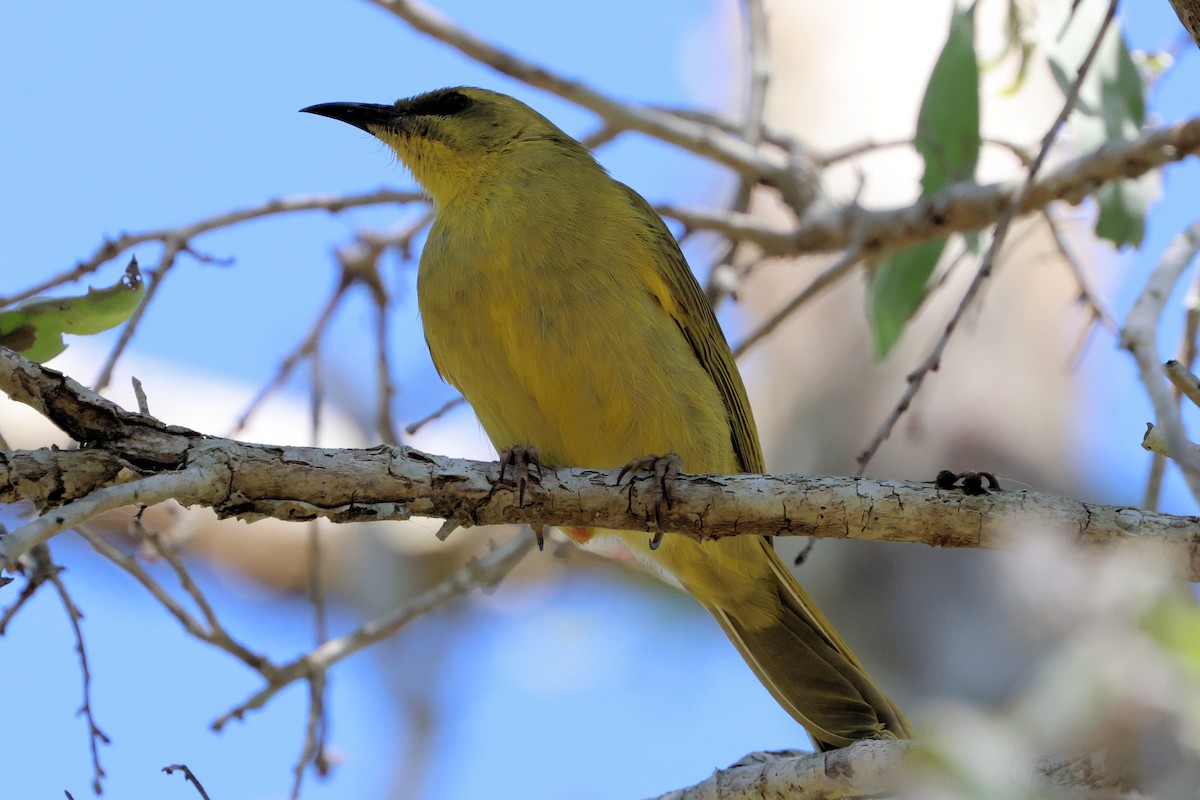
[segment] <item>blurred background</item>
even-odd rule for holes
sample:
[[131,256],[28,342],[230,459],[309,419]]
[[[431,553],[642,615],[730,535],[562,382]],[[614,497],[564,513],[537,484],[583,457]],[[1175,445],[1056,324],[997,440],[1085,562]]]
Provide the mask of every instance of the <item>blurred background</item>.
[[[171,227],[278,196],[412,186],[382,144],[345,126],[295,113],[303,106],[328,101],[384,102],[445,85],[483,85],[524,99],[578,138],[597,130],[592,114],[482,67],[365,1],[168,4],[131,0],[116,5],[70,1],[0,7],[0,96],[9,120],[0,130],[1,294],[11,294],[69,267],[118,233]],[[612,799],[652,795],[695,782],[753,750],[808,747],[805,733],[776,706],[700,607],[650,576],[554,541],[493,590],[423,619],[332,671],[329,704],[333,775],[305,781],[304,797]],[[1138,444],[1151,412],[1130,360],[1101,329],[1076,356],[1090,321],[1047,233],[1028,224],[1015,233],[998,270],[941,367],[870,467],[870,475],[928,480],[940,469],[991,469],[1004,484],[1108,503],[1140,503],[1149,459]],[[254,673],[191,638],[138,586],[69,533],[52,542],[67,585],[83,612],[96,720],[113,741],[101,751],[109,797],[189,798],[196,792],[160,767],[186,762],[214,798],[285,798],[303,739],[307,692],[300,684],[217,735],[207,725],[260,686]],[[130,374],[143,381],[152,413],[168,422],[224,436],[310,328],[340,278],[335,252],[365,230],[399,231],[422,217],[423,208],[389,206],[271,217],[201,236],[160,288],[107,392],[131,408]],[[1009,554],[936,551],[916,546],[820,541],[797,574],[882,684],[918,723],[959,702],[1001,707],[1029,675],[1039,640],[1021,633],[1028,610],[1003,590],[1018,562]],[[625,101],[741,114],[746,70],[739,4],[726,0],[545,4],[438,0],[436,8],[471,32]],[[822,152],[861,142],[911,138],[922,93],[951,19],[949,0],[815,2],[767,1],[773,49],[768,121]],[[904,389],[904,377],[929,349],[968,275],[953,272],[884,363],[873,362],[861,278],[845,282],[781,327],[742,362],[771,471],[844,474]],[[0,643],[0,765],[11,797],[88,796],[91,770],[72,633],[56,597],[43,591],[14,620]],[[307,528],[271,522],[214,524],[207,515],[164,510],[147,522],[177,535],[227,628],[280,660],[314,646],[313,609],[304,597]],[[433,538],[438,522],[321,529],[333,636],[433,585],[486,544],[519,534],[506,528],[459,531],[444,545]],[[375,308],[360,285],[336,311],[321,345],[322,445],[376,445]],[[1090,207],[1062,209],[1073,244],[1103,296],[1122,316],[1170,239],[1194,219],[1200,174],[1194,160],[1169,167],[1141,249],[1118,254],[1090,238]],[[712,164],[637,134],[622,135],[598,153],[613,175],[656,203],[717,207],[735,190],[734,177]],[[391,301],[392,416],[403,427],[456,396],[433,372],[418,325],[414,263],[389,252],[382,263]],[[984,72],[984,135],[1032,144],[1060,110],[1061,95],[1041,65],[1012,96],[1013,64]],[[915,196],[921,165],[912,153],[889,151],[827,172],[824,202],[905,203]],[[731,342],[813,277],[828,259],[765,262],[720,311]],[[302,367],[236,435],[254,442],[309,443],[311,372]],[[467,406],[459,406],[404,441],[431,452],[483,459],[495,455]],[[1147,95],[1155,122],[1195,115],[1200,61],[1190,43]],[[1132,48],[1155,52],[1175,48],[1183,31],[1167,3],[1122,3],[1120,19]],[[0,397],[0,430],[15,449],[62,440],[29,412]],[[117,334],[74,342],[51,366],[91,382]],[[1005,2],[982,0],[979,49],[999,52]],[[703,234],[686,239],[689,261],[703,274],[719,243]],[[981,181],[1016,175],[1014,158],[985,149]],[[1194,504],[1169,470],[1163,510],[1194,514]],[[118,259],[89,282],[111,285],[125,264]],[[756,198],[753,213],[782,221],[769,198]],[[157,246],[136,249],[143,266],[156,263]],[[1161,333],[1174,347],[1178,320]],[[787,557],[804,543],[777,542]],[[0,513],[11,528],[20,508]]]

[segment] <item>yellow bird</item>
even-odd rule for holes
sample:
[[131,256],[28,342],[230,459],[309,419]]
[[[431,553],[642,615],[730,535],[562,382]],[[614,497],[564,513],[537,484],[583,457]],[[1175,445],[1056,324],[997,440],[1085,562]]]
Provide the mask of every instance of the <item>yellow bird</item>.
[[[419,263],[418,298],[428,347],[440,375],[464,394],[496,448],[534,448],[548,464],[611,469],[651,453],[678,454],[686,471],[717,473],[764,472],[760,445],[742,380],[714,315],[667,226],[642,196],[610,177],[587,149],[537,112],[509,95],[461,86],[426,93],[391,104],[325,103],[302,109],[360,127],[390,146],[432,198],[437,212]],[[669,534],[652,550],[646,532],[616,532],[630,549],[670,574],[712,614],[773,697],[806,729],[820,749],[835,749],[862,738],[912,736],[911,727],[778,558],[768,537],[739,536],[704,542]]]

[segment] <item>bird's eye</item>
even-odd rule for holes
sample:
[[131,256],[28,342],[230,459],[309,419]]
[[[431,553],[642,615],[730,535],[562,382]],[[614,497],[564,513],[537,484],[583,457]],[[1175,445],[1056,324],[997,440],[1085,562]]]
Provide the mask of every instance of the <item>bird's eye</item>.
[[471,105],[471,99],[462,93],[455,92],[430,96],[412,108],[413,113],[422,115],[449,116],[459,113]]

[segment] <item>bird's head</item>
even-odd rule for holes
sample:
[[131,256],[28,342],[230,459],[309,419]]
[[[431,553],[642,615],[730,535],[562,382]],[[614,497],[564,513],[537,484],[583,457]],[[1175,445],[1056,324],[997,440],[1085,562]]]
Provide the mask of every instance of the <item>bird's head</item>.
[[470,87],[455,87],[436,90],[398,101],[391,105],[337,102],[314,105],[301,110],[328,117],[356,126],[388,144],[438,204],[444,204],[463,191],[468,191],[505,174],[505,170],[522,162],[522,156],[550,150],[587,154],[585,149],[538,112],[512,97],[492,91]]

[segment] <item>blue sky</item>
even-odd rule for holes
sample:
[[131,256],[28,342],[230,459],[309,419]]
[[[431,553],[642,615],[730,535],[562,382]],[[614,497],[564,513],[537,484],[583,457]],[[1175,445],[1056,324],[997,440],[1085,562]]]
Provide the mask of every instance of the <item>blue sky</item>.
[[[577,135],[591,131],[591,115],[483,69],[363,2],[92,3],[67,0],[53,5],[6,3],[0,13],[0,94],[9,122],[0,129],[1,218],[6,267],[0,269],[0,294],[71,265],[115,232],[172,225],[283,194],[354,191],[408,182],[379,144],[343,126],[295,113],[302,106],[334,100],[385,101],[441,85],[480,84],[519,95]],[[648,610],[644,592],[590,574],[542,586],[525,598],[497,593],[469,614],[451,614],[459,641],[431,687],[447,706],[446,726],[435,749],[428,797],[499,797],[582,798],[643,796],[693,782],[751,750],[804,745],[800,729],[775,706],[697,607],[666,594]],[[217,736],[206,725],[258,686],[252,675],[184,635],[142,591],[76,541],[63,536],[55,548],[85,619],[98,721],[115,742],[103,750],[107,797],[195,798],[180,778],[158,773],[165,764],[184,761],[197,772],[214,798],[284,798],[300,742],[306,698],[298,687]],[[136,351],[260,383],[309,324],[335,279],[330,251],[361,225],[391,223],[396,213],[379,210],[337,217],[309,215],[245,226],[197,242],[212,255],[237,257],[233,266],[185,264],[173,276],[134,344]],[[680,59],[698,45],[719,53],[717,0],[560,4],[554,14],[514,13],[512,4],[459,0],[437,4],[445,14],[519,52],[622,97],[646,102],[695,103],[696,77],[681,73]],[[0,640],[0,681],[7,724],[0,728],[5,793],[14,797],[87,797],[90,776],[72,637],[54,598],[44,591]],[[333,745],[346,759],[329,781],[308,780],[306,798],[381,797],[387,793],[406,728],[378,698],[389,691],[374,655],[361,655],[337,668],[332,681]],[[722,174],[662,145],[629,136],[603,152],[605,165],[649,198],[703,202],[724,185]],[[308,646],[308,608],[199,568],[230,626],[281,658]],[[1171,169],[1142,253],[1122,257],[1124,308],[1169,239],[1194,218],[1198,167],[1194,161]],[[1102,334],[1086,369],[1105,388],[1080,423],[1101,431],[1151,416],[1127,361]],[[1114,498],[1137,500],[1144,458],[1127,450],[1127,437],[1102,436],[1079,466]],[[396,417],[410,421],[450,397],[416,344],[395,350],[394,365],[404,380]],[[1194,114],[1200,58],[1190,51],[1151,96],[1151,108],[1167,120]],[[1127,4],[1133,46],[1156,49],[1172,41],[1179,28],[1166,3]],[[368,306],[357,301],[341,314],[332,335],[333,351],[359,349]],[[396,268],[396,325],[415,324],[411,270]],[[690,668],[671,672],[647,655],[668,644]],[[335,632],[355,623],[349,609],[334,609]],[[1190,509],[1176,488],[1169,504]],[[115,265],[96,282],[115,280]]]

